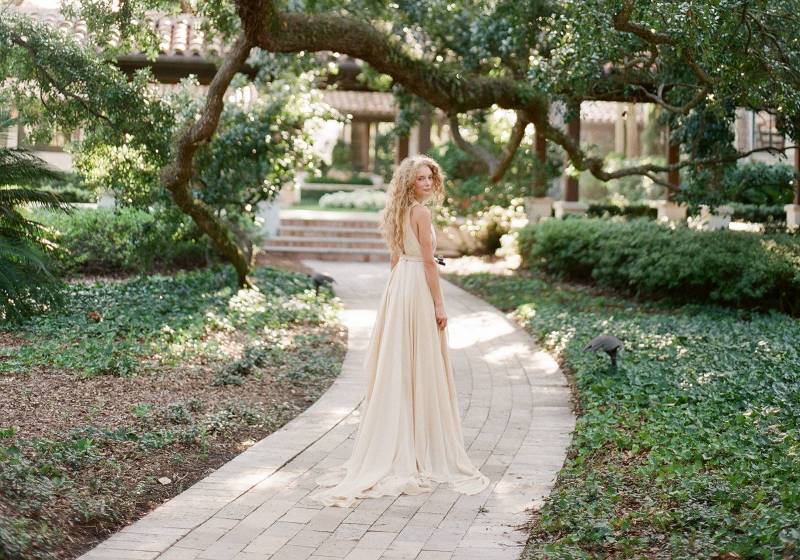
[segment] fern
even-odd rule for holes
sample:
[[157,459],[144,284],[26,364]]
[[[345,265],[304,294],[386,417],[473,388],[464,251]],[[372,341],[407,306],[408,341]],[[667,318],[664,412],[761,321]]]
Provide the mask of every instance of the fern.
[[[24,149],[0,147],[0,320],[17,321],[62,301],[61,292],[62,282],[50,272],[52,245],[46,238],[47,233],[41,224],[26,218],[20,211],[20,207],[30,205],[69,212],[70,208],[53,193],[34,189],[29,186],[45,179],[58,179],[62,174],[47,168],[44,161]],[[8,127],[12,122],[6,115],[0,115],[0,127]]]

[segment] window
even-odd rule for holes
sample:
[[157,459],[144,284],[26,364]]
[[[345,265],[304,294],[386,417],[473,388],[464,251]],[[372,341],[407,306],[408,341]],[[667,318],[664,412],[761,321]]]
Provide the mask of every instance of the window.
[[753,148],[775,147],[781,149],[785,148],[785,137],[779,133],[776,126],[776,116],[762,110],[761,112],[753,112]]

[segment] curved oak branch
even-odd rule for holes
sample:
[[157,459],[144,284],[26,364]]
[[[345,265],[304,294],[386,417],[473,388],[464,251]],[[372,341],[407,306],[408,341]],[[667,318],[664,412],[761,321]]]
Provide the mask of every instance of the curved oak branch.
[[244,36],[240,36],[236,41],[224,60],[209,86],[204,107],[200,115],[182,134],[176,143],[174,160],[161,170],[161,178],[176,204],[187,214],[191,216],[200,229],[208,235],[221,255],[233,265],[236,270],[240,286],[253,287],[248,277],[250,263],[242,250],[232,238],[229,230],[214,214],[213,210],[203,202],[192,195],[189,183],[194,172],[193,165],[193,157],[200,145],[210,139],[217,127],[224,104],[224,95],[234,75],[239,71],[249,55],[253,44]]

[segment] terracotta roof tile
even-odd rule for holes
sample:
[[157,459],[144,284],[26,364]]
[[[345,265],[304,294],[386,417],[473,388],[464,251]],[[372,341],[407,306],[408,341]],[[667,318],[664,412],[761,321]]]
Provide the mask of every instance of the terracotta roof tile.
[[384,92],[351,91],[343,90],[322,90],[324,101],[342,113],[371,119],[394,120],[397,110],[392,93]]
[[[202,18],[188,14],[170,15],[154,11],[147,11],[145,15],[145,21],[147,25],[156,35],[159,47],[159,54],[167,55],[205,58],[210,55],[219,56],[224,55],[229,47],[223,44],[219,36],[210,41],[206,41],[203,33],[200,28]],[[83,20],[73,21],[66,20],[57,10],[27,9],[23,7],[16,10],[43,22],[51,26],[74,34],[80,43],[86,41],[88,37],[87,23]],[[143,54],[140,50],[132,53],[132,55]]]

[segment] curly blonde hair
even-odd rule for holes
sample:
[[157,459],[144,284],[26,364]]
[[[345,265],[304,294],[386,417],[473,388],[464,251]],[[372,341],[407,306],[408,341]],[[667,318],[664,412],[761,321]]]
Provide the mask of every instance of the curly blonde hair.
[[403,159],[395,169],[393,176],[387,189],[387,202],[382,214],[379,228],[391,253],[399,255],[405,251],[403,243],[405,218],[414,200],[414,182],[419,168],[426,165],[431,170],[433,181],[431,199],[439,199],[444,197],[444,177],[440,165],[430,157],[423,155],[415,155]]

